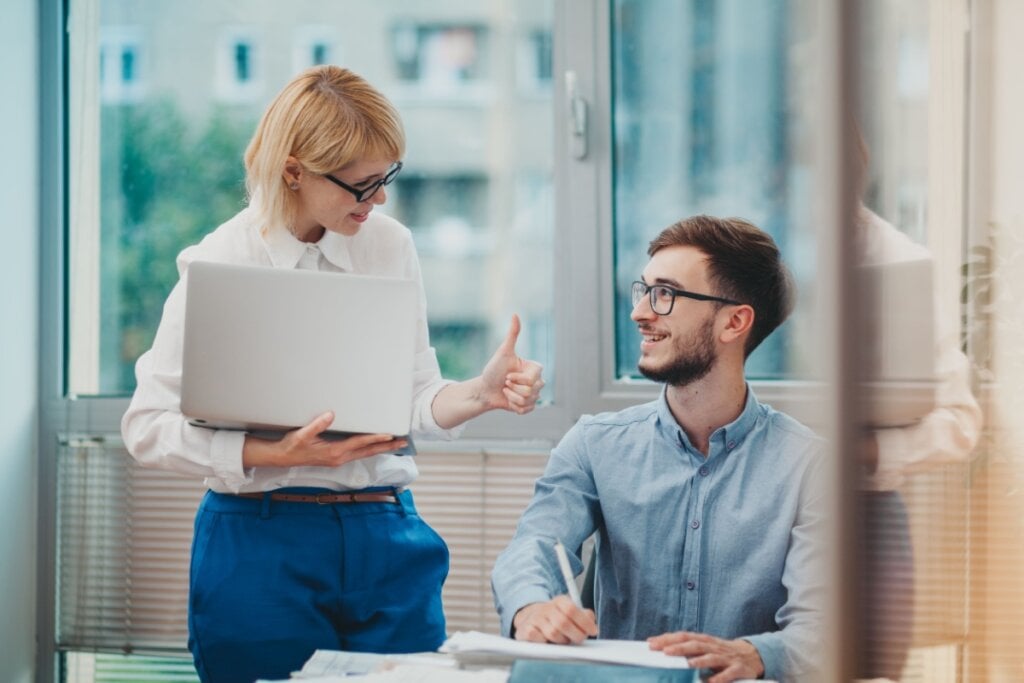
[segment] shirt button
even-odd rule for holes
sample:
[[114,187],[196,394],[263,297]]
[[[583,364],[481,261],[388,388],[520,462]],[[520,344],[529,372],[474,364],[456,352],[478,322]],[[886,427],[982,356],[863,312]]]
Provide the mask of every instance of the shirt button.
[[699,528],[700,524],[699,520],[694,520],[691,522],[691,526],[694,530],[695,529]]
[[686,584],[686,588],[691,591],[695,589],[695,583],[692,581],[687,581]]
[[727,443],[727,448],[731,450],[732,449],[736,446],[735,441],[731,441]]
[[365,488],[369,482],[369,478],[366,473],[362,472],[354,472],[351,478],[351,483],[354,488]]
[[701,476],[708,476],[709,472],[709,470],[706,466],[702,466],[699,470],[700,477]]

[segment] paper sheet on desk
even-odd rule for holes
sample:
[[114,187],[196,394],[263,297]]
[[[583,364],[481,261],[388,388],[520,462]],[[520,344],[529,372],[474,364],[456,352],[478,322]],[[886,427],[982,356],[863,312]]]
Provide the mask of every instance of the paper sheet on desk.
[[457,664],[452,659],[438,653],[384,654],[317,649],[303,666],[301,671],[292,674],[293,679],[314,679],[368,674],[373,672],[382,671],[400,664],[412,664],[454,668]]
[[496,664],[511,661],[517,658],[573,660],[612,663],[661,668],[690,668],[686,657],[672,656],[652,650],[645,641],[606,640],[598,639],[585,641],[578,645],[561,645],[525,642],[474,631],[454,633],[439,650],[462,660],[466,656]]
[[257,681],[257,683],[293,683],[298,680],[308,683],[507,683],[508,672],[491,670],[481,671],[462,671],[448,667],[425,664],[399,664],[385,671],[377,671],[360,675],[337,675],[310,677],[298,679],[293,678],[286,681]]

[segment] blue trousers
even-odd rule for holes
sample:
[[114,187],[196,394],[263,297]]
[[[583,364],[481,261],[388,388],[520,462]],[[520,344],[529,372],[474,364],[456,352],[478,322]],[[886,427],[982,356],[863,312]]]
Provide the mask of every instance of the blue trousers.
[[[441,601],[441,589],[448,572],[448,549],[441,537],[416,514],[411,492],[401,492],[400,503],[349,503],[325,505],[285,502],[235,497],[209,491],[205,496],[196,515],[190,573],[189,644],[200,679],[205,683],[251,683],[258,678],[284,679],[302,666],[315,649],[392,653],[436,650],[446,637]],[[319,493],[321,489],[289,488],[280,492]]]
[[899,680],[912,643],[914,612],[914,565],[908,513],[900,493],[896,491],[872,492],[866,491],[861,493],[864,551],[863,558],[862,599],[861,648],[859,677]]

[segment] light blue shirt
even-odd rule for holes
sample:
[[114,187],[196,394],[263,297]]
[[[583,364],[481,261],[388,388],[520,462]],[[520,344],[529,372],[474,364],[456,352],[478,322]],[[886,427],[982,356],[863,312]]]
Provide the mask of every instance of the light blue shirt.
[[746,405],[736,420],[711,434],[708,458],[695,449],[668,409],[664,391],[658,400],[622,411],[582,417],[555,448],[510,544],[499,557],[492,573],[492,587],[504,634],[510,634],[512,618],[521,607],[567,592],[552,545],[559,538],[568,549],[574,572],[581,572],[580,545],[596,530],[596,568],[594,601],[601,638],[634,640],[679,630],[700,632],[727,639],[744,638],[757,648],[765,666],[765,677],[788,681],[816,677],[822,645],[824,523],[821,440],[797,421],[757,401],[748,385]]

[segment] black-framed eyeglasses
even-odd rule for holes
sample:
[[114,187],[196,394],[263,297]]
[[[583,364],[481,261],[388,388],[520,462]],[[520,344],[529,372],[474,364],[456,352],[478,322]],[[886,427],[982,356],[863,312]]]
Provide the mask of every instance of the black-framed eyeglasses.
[[363,202],[372,198],[381,187],[388,185],[394,180],[401,170],[403,166],[402,162],[398,161],[388,169],[382,177],[363,188],[357,188],[349,185],[337,178],[329,174],[324,174],[323,177],[349,192],[354,196],[357,202]]
[[676,297],[683,297],[699,301],[711,301],[734,305],[742,305],[741,302],[725,298],[681,290],[662,284],[648,285],[641,281],[633,281],[631,291],[631,300],[634,308],[644,296],[649,295],[651,308],[656,315],[669,315],[673,308]]

